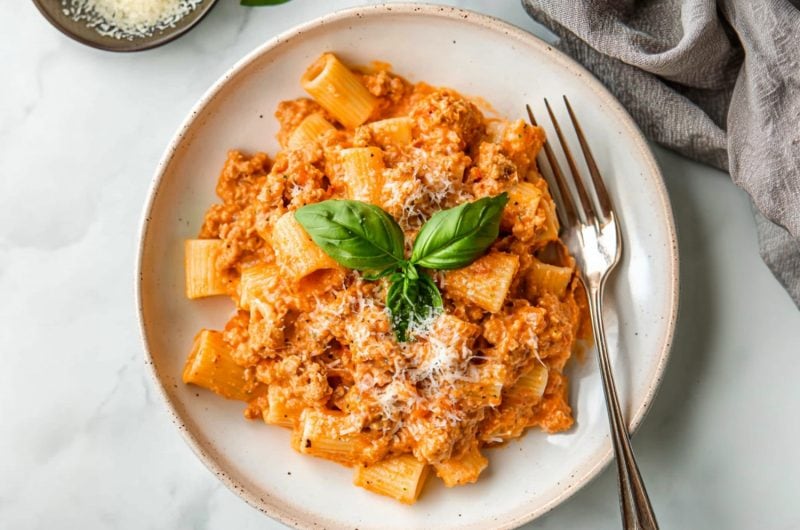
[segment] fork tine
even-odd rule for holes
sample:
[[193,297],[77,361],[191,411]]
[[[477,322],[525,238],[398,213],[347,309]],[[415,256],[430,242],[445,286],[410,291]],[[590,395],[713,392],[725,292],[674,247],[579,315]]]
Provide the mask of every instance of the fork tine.
[[[549,181],[551,191],[556,191],[553,194],[554,200],[559,201],[556,212],[561,226],[569,226],[574,224],[579,220],[572,196],[557,160],[548,141],[546,139],[543,148],[556,184],[555,189]],[[538,126],[530,105],[525,105],[531,125]]]
[[595,191],[599,204],[601,212],[604,222],[610,219],[613,208],[610,196],[604,184],[603,180],[580,125],[566,96],[563,96],[563,98],[577,136],[594,185]]
[[593,223],[595,219],[594,209],[588,194],[583,184],[582,179],[568,145],[563,135],[558,122],[549,104],[548,100],[544,97],[545,105],[568,163],[575,187],[579,197],[580,204],[579,213],[584,220],[588,223]]

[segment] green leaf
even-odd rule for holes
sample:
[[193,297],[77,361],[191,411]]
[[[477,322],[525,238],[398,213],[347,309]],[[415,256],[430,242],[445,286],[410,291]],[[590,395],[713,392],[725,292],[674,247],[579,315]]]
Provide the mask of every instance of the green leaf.
[[402,230],[392,217],[380,208],[364,202],[348,200],[328,200],[302,207],[295,211],[295,217],[316,244],[327,254],[340,264],[349,268],[363,271],[387,273],[402,265],[404,261],[404,236]]
[[264,6],[277,5],[281,4],[286,3],[291,0],[241,0],[240,3],[241,6],[251,6],[249,7]]
[[466,266],[482,254],[498,237],[500,218],[509,197],[504,193],[496,197],[483,199],[434,214],[418,233],[410,260],[404,260],[404,236],[402,230],[393,218],[379,207],[363,202],[348,200],[330,200],[304,206],[294,213],[295,218],[319,247],[341,265],[364,272],[364,279],[375,280],[388,276],[389,284],[386,303],[397,339],[402,342],[413,339],[416,330],[443,311],[442,295],[429,275],[420,272],[419,266],[434,269],[453,269]]
[[487,197],[471,203],[465,203],[454,208],[437,212],[424,224],[415,241],[410,262],[426,268],[444,270],[465,267],[480,256],[498,238],[500,219],[508,198],[507,194],[503,193],[495,197]]
[[365,280],[372,281],[376,281],[390,275],[394,273],[398,270],[398,265],[394,265],[390,266],[381,271],[372,273],[363,273],[362,275]]
[[425,274],[419,274],[416,279],[410,278],[407,273],[397,273],[390,278],[391,283],[387,293],[387,299],[386,304],[392,318],[392,326],[398,341],[404,342],[410,339],[408,332],[410,327],[417,327],[441,313],[443,308],[443,304],[440,292],[431,278]]

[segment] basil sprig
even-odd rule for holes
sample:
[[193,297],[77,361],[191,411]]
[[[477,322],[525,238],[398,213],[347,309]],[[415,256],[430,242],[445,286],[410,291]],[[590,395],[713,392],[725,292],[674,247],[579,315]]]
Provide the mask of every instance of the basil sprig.
[[392,326],[398,340],[402,342],[408,340],[408,331],[409,327],[416,325],[434,317],[442,312],[443,304],[440,292],[430,276],[422,274],[415,278],[403,273],[395,273],[390,278],[390,285],[388,290],[386,303],[392,318]]
[[314,241],[327,254],[340,264],[348,268],[369,272],[380,272],[398,265],[404,259],[404,236],[402,230],[390,215],[377,206],[359,201],[345,200],[328,200],[301,207],[295,213],[295,217]]
[[431,269],[449,270],[464,267],[479,257],[498,236],[500,219],[503,209],[509,198],[505,194],[492,198],[484,198],[472,203],[465,203],[453,208],[437,212],[422,227],[415,241],[411,259],[412,263]]
[[404,259],[404,238],[402,230],[395,220],[381,208],[364,202],[348,200],[329,200],[301,207],[295,213],[295,217],[316,244],[327,254],[341,265],[365,273],[365,278],[373,280],[388,276],[389,284],[386,305],[392,318],[392,325],[399,342],[408,340],[408,328],[433,318],[442,311],[443,305],[441,294],[430,276],[421,272],[420,268],[448,270],[467,266],[485,252],[498,236],[501,215],[508,200],[507,193],[494,196],[435,213],[421,229],[415,241],[410,259]]

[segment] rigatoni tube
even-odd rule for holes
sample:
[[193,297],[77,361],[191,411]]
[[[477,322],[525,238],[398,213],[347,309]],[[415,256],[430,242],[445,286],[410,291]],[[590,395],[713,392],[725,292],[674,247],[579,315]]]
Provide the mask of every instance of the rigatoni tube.
[[199,332],[195,338],[191,351],[186,361],[182,376],[183,382],[197,385],[212,391],[228,399],[248,401],[263,393],[265,387],[254,382],[248,382],[245,378],[245,369],[235,363],[230,347],[223,339],[222,332],[204,329]]
[[325,53],[306,70],[301,79],[301,85],[317,102],[347,128],[354,128],[367,120],[377,105],[377,101],[362,83],[357,76],[332,53]]
[[378,145],[385,146],[389,145],[400,146],[404,146],[410,144],[412,140],[412,136],[413,120],[409,117],[403,116],[375,121],[365,125],[370,131],[374,140]]
[[226,294],[227,279],[218,269],[216,265],[217,258],[223,247],[224,242],[217,239],[197,239],[193,240],[186,240],[184,246],[185,290],[186,295],[189,299],[193,299],[216,295]]
[[330,123],[319,113],[314,113],[306,117],[297,127],[292,133],[288,141],[288,145],[289,149],[298,149],[310,143],[317,142],[324,133],[331,130],[335,130],[335,127]]
[[553,294],[559,298],[563,298],[566,293],[566,290],[573,276],[573,269],[570,267],[563,267],[547,264],[535,259],[526,275],[526,294],[532,297],[541,295],[548,292]]
[[448,295],[455,298],[466,300],[492,313],[496,313],[500,310],[509,290],[513,278],[519,267],[519,259],[517,255],[498,252],[491,252],[466,267],[448,272],[445,281],[445,290]]
[[348,194],[351,199],[367,202],[381,206],[381,195],[384,183],[384,164],[382,150],[376,147],[355,147],[341,150],[341,155],[345,182],[348,189]]
[[464,453],[457,457],[446,460],[434,466],[438,477],[442,479],[447,487],[452,487],[476,482],[480,474],[488,465],[488,459],[483,456],[476,444],[472,444]]
[[271,241],[278,262],[284,271],[290,275],[292,280],[297,281],[317,270],[324,269],[338,269],[337,263],[312,241],[310,237],[296,219],[293,212],[288,212],[279,218],[274,227],[272,234]]
[[394,498],[406,504],[413,504],[418,498],[429,472],[429,466],[419,461],[413,455],[408,454],[399,456],[391,457],[368,466],[360,465],[355,467],[354,484],[373,492]]

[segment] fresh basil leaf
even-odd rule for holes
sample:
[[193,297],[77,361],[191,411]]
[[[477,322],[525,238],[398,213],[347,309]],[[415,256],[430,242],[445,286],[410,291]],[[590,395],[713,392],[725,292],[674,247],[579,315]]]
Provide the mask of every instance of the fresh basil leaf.
[[382,271],[395,265],[400,266],[404,260],[404,236],[402,230],[391,216],[377,206],[362,202],[349,200],[328,200],[301,207],[294,214],[296,219],[303,227],[315,243],[327,254],[340,264],[346,267],[362,271]]
[[280,4],[286,3],[291,0],[241,0],[240,3],[241,6],[249,6],[253,7],[260,6],[279,5]]
[[387,294],[387,299],[386,303],[391,317],[393,330],[398,341],[403,342],[407,341],[407,331],[414,318],[414,302],[408,293],[411,280],[403,276],[390,284]]
[[373,273],[363,273],[362,277],[366,280],[371,281],[376,281],[380,279],[390,275],[395,274],[398,269],[398,265],[394,264],[381,271]]
[[427,274],[420,274],[418,278],[412,279],[405,273],[398,273],[390,278],[391,283],[387,293],[387,300],[386,304],[392,318],[392,326],[398,341],[405,342],[409,339],[408,331],[410,327],[415,327],[441,313],[443,306],[441,295],[433,280]]
[[411,280],[416,280],[420,278],[419,270],[412,264],[406,261],[402,266],[402,272],[404,276]]
[[504,208],[508,200],[508,195],[503,193],[495,197],[487,197],[471,203],[465,203],[456,207],[435,213],[423,226],[415,241],[410,262],[426,268],[444,270],[465,267],[480,256],[498,238],[500,219]]
[[[425,274],[420,274],[419,283],[420,281],[420,288],[423,293],[421,300],[424,304],[429,306],[434,310],[434,314],[438,315],[443,310],[443,301],[439,290],[432,278]],[[431,316],[430,311],[417,311],[418,314],[428,313],[423,317],[427,318]]]

